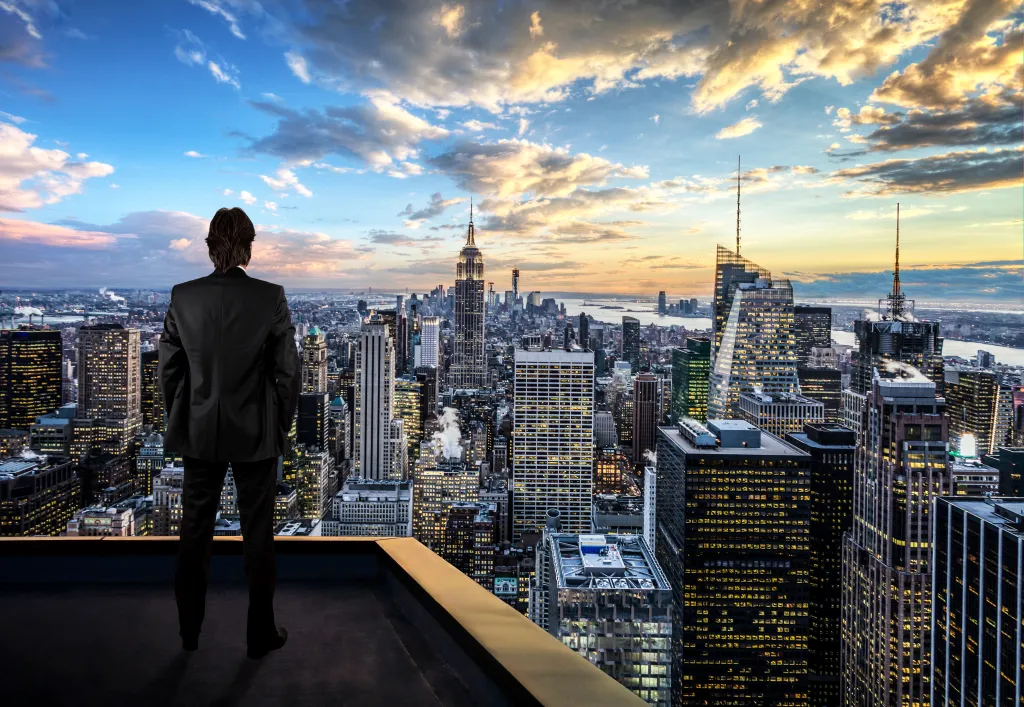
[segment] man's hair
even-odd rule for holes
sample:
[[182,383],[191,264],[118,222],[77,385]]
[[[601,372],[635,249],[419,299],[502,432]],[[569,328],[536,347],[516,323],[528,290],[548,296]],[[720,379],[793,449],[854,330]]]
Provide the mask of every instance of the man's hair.
[[218,272],[224,272],[238,265],[247,265],[251,257],[251,246],[256,234],[253,224],[242,208],[222,208],[217,211],[210,223],[208,235],[206,239],[210,258]]

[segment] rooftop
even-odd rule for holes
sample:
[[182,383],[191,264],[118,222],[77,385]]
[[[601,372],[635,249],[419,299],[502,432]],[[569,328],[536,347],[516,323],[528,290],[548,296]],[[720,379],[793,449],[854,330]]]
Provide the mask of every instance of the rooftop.
[[970,514],[975,516],[988,523],[1002,527],[1006,530],[1024,536],[1024,499],[1012,498],[960,498],[953,496],[943,496],[941,500]]
[[582,535],[553,533],[548,536],[554,559],[557,587],[569,589],[671,590],[668,582],[644,539],[639,535]]
[[[321,705],[333,698],[349,707],[388,705],[467,705],[627,707],[644,704],[629,691],[412,538],[280,538],[275,541],[279,581],[275,601],[278,623],[289,630],[288,645],[258,662],[244,657],[246,600],[239,538],[215,539],[207,614],[198,652],[181,651],[172,589],[176,538],[0,538],[0,599],[19,609],[6,615],[0,663],[20,678],[4,683],[6,704],[66,704],[79,706],[121,704],[198,705]],[[72,641],[74,659],[53,661],[53,640]]]
[[[681,435],[677,427],[659,427],[662,438],[686,454],[710,456],[749,456],[752,452],[762,456],[789,456],[798,457],[807,455],[802,451],[767,432],[761,431],[760,436],[760,447],[717,447],[709,448],[696,446]],[[712,421],[716,426],[720,423],[731,423],[750,426],[748,422],[732,420],[716,420]],[[746,429],[741,427],[735,427],[729,429],[740,430]]]

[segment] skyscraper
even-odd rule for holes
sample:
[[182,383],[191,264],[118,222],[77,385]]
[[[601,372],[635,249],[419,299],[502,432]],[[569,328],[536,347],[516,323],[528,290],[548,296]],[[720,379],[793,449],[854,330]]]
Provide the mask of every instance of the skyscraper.
[[871,387],[875,369],[883,377],[898,377],[913,373],[907,366],[916,369],[934,383],[937,395],[943,395],[943,371],[942,342],[939,323],[916,320],[914,313],[914,301],[907,299],[901,288],[899,266],[899,205],[897,206],[896,252],[892,292],[878,303],[880,320],[855,320],[854,327],[858,348],[855,353],[851,373],[851,389],[866,396]]
[[296,440],[299,444],[320,450],[328,450],[330,401],[326,392],[307,392],[300,394],[298,403],[296,427]]
[[1015,498],[966,499],[958,498],[938,498],[935,507],[935,564],[932,577],[934,611],[931,630],[932,676],[930,687],[930,707],[1021,705],[1024,686],[1024,672],[1020,657],[1024,652],[1024,605],[1019,594],[1022,584],[1021,568],[1024,555],[1024,503]]
[[818,367],[800,365],[797,370],[801,393],[808,398],[821,402],[824,407],[825,420],[829,422],[840,422],[842,417],[842,373],[838,368]]
[[578,339],[580,347],[585,350],[591,350],[590,339],[590,321],[586,314],[582,312],[579,316]]
[[965,456],[979,456],[992,453],[999,446],[1005,444],[1008,425],[999,425],[1000,382],[995,372],[975,369],[947,369],[944,373],[946,410],[949,420],[949,440],[951,449]]
[[828,348],[832,345],[831,325],[832,321],[832,312],[830,307],[803,305],[794,305],[794,316],[795,352],[799,365],[806,365],[811,357],[811,349],[815,347]]
[[806,423],[819,424],[825,422],[823,403],[800,395],[788,393],[771,395],[762,393],[742,393],[739,398],[740,418],[765,431],[780,437],[792,432],[802,432]]
[[415,358],[416,367],[428,367],[437,368],[439,359],[440,335],[440,318],[435,316],[421,318],[420,333],[420,345]]
[[309,329],[302,343],[302,374],[301,393],[327,393],[327,348],[326,339],[322,331],[318,327],[314,326]]
[[136,329],[126,329],[119,324],[100,324],[89,326],[84,326],[79,330],[78,375],[79,385],[78,418],[103,418],[141,421],[141,383],[140,332]]
[[891,380],[876,376],[866,400],[865,426],[856,454],[853,500],[853,532],[847,535],[843,545],[842,662],[843,705],[850,707],[885,705],[908,707],[927,704],[930,678],[931,575],[933,506],[936,499],[953,491],[947,451],[948,426],[943,399],[936,398],[934,382]]
[[709,420],[706,427],[695,420],[684,420],[676,427],[659,427],[657,496],[658,560],[673,589],[673,699],[675,705],[771,706],[806,706],[809,632],[810,500],[810,455],[742,421]]
[[164,433],[165,414],[163,396],[158,377],[159,361],[158,350],[141,352],[141,396],[140,401],[143,426],[153,432]]
[[0,429],[17,429],[28,430],[37,417],[54,412],[62,403],[62,343],[60,330],[0,330]]
[[635,467],[641,468],[649,463],[645,461],[645,452],[654,452],[657,441],[657,427],[660,421],[660,386],[658,378],[652,374],[643,373],[634,377],[633,398],[633,462]]
[[[717,349],[713,358],[709,389],[708,418],[739,417],[739,395],[745,392],[759,392],[769,394],[799,392],[793,331],[793,291],[788,279],[773,279],[769,272],[719,247],[719,272],[722,280],[728,280],[729,286],[720,298],[717,293],[719,286],[716,281],[715,324],[722,322],[721,330],[716,329]],[[720,317],[720,309],[728,305],[728,316]],[[737,259],[742,262],[738,264],[731,262]]]
[[482,255],[476,244],[471,208],[466,244],[460,252],[456,270],[455,305],[454,327],[455,331],[454,357],[450,373],[451,388],[481,388],[487,386],[487,373],[485,351],[484,265]]
[[561,513],[563,527],[567,532],[584,533],[590,531],[593,481],[594,356],[592,352],[538,351],[515,350],[512,470],[513,490],[513,536],[518,541],[524,532],[536,532],[545,526],[547,510],[556,509]]
[[363,327],[356,361],[355,420],[355,451],[356,475],[368,480],[405,478],[407,453],[403,422],[394,415],[395,384],[393,343],[386,322],[373,316]]
[[841,704],[840,678],[841,674],[841,653],[842,551],[843,535],[851,529],[852,521],[853,475],[856,439],[854,432],[841,426],[807,424],[802,432],[786,434],[785,441],[811,455],[810,518],[810,614],[809,679],[810,707],[836,707]]
[[638,319],[630,316],[623,316],[622,321],[622,359],[629,362],[634,372],[638,372],[640,368],[640,323]]
[[734,252],[720,245],[717,247],[716,266],[716,276],[712,304],[712,362],[716,359],[732,308],[732,304],[738,284],[754,284],[758,278],[770,279],[771,275],[769,271],[740,256],[738,251]]
[[674,349],[672,353],[672,398],[671,413],[675,422],[684,418],[691,418],[704,422],[707,418],[708,392],[710,369],[711,340],[702,338],[687,338],[685,348]]
[[667,299],[665,291],[660,291],[658,297],[658,314],[666,314],[668,310],[667,305]]
[[425,376],[405,375],[396,378],[395,389],[395,416],[403,420],[406,437],[411,461],[418,452],[423,435],[426,413],[425,398],[427,383]]

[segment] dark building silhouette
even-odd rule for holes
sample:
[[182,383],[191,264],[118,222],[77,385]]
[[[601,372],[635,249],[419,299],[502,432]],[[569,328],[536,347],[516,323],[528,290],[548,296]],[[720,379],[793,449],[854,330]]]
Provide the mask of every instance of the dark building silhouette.
[[830,307],[825,307],[805,305],[794,305],[794,331],[798,364],[806,364],[811,355],[811,348],[816,347],[827,348],[832,346],[831,326],[832,320],[832,312]]
[[658,379],[655,375],[647,373],[641,373],[634,378],[633,401],[633,461],[635,466],[640,467],[648,464],[643,456],[646,451],[655,451],[657,441],[657,427],[660,421],[660,384]]
[[165,416],[163,395],[159,385],[158,372],[159,354],[157,350],[141,352],[141,403],[142,421],[144,428],[156,433],[163,433],[165,429]]
[[622,358],[630,363],[634,373],[640,370],[640,323],[638,319],[630,316],[623,316],[622,321]]
[[586,350],[591,350],[590,339],[590,324],[589,319],[585,313],[581,313],[579,317],[578,338],[580,347]]
[[321,450],[328,450],[330,401],[326,392],[300,394],[297,414],[296,431],[296,443]]
[[983,463],[999,471],[999,496],[1004,497],[1014,497],[1019,498],[1024,497],[1024,448],[999,447],[994,453],[982,456]]
[[56,330],[0,330],[0,429],[18,429],[27,430],[35,421],[36,417],[54,412],[62,403],[62,377],[61,372],[62,350],[61,332]]
[[800,365],[797,370],[801,393],[805,397],[824,403],[824,417],[827,422],[837,422],[841,419],[842,411],[842,375],[839,369],[815,367]]
[[857,437],[853,431],[840,425],[822,424],[807,424],[803,433],[789,433],[785,438],[787,442],[809,454],[811,458],[810,565],[810,602],[809,689],[811,707],[834,707],[841,704],[840,677],[842,602],[842,538],[852,528],[853,472]]

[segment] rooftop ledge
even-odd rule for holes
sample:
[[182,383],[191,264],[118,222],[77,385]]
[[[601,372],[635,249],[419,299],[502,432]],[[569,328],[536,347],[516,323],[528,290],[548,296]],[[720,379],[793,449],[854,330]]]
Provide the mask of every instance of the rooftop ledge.
[[239,537],[215,538],[206,623],[197,653],[183,653],[178,639],[172,584],[176,538],[63,537],[59,538],[0,538],[0,592],[6,611],[0,634],[0,662],[20,679],[8,681],[3,691],[12,704],[108,704],[121,697],[136,704],[295,705],[315,704],[374,705],[516,705],[620,707],[646,703],[412,538],[276,538],[279,582],[276,603],[278,623],[289,629],[288,646],[258,662],[244,656],[245,592]]

